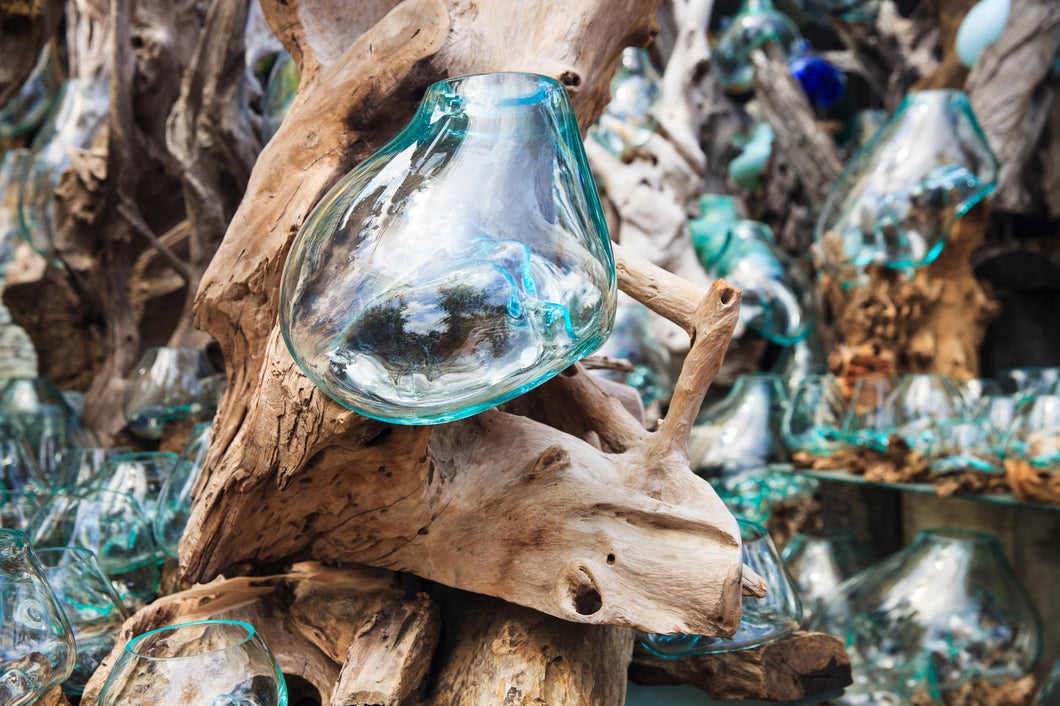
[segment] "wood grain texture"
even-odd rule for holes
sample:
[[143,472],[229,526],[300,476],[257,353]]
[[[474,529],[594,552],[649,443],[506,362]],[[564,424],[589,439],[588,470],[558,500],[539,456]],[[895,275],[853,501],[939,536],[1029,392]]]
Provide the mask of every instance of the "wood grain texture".
[[852,684],[850,661],[838,639],[822,633],[796,632],[777,641],[758,647],[737,652],[693,656],[677,659],[665,659],[652,654],[638,644],[635,650],[629,678],[635,683],[647,685],[690,684],[703,690],[716,700],[747,699],[770,701],[792,701],[836,691]]
[[[463,3],[407,0],[374,23],[342,51],[314,40],[306,22],[323,22],[334,10],[323,4],[264,5],[266,17],[304,67],[299,93],[279,130],[263,151],[251,175],[246,195],[199,289],[196,321],[219,340],[229,366],[230,385],[215,424],[214,442],[181,549],[181,567],[188,580],[208,579],[236,562],[266,564],[299,557],[357,562],[415,573],[442,583],[506,599],[567,620],[714,634],[736,628],[743,581],[736,525],[712,489],[687,468],[687,432],[736,323],[739,293],[721,283],[708,293],[645,263],[622,271],[622,287],[682,325],[696,341],[677,385],[681,394],[656,434],[633,438],[635,419],[598,392],[579,439],[545,422],[495,410],[435,428],[393,426],[361,417],[326,398],[298,369],[282,341],[276,320],[279,275],[289,244],[312,206],[333,181],[394,132],[410,115],[423,88],[437,78],[472,71],[518,69],[553,75],[567,85],[582,125],[594,119],[606,99],[606,82],[624,45],[646,41],[653,30],[653,3],[522,4],[514,14],[510,6],[483,2],[472,13]],[[593,440],[627,437],[620,450],[604,451]]]

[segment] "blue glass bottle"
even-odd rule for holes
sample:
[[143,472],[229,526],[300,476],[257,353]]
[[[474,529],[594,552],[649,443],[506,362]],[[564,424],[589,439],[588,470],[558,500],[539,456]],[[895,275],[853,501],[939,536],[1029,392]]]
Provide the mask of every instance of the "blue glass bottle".
[[395,423],[422,424],[460,419],[501,403],[541,383],[601,345],[610,334],[616,308],[616,277],[608,233],[569,98],[559,82],[534,74],[496,73],[455,78],[431,85],[410,125],[336,184],[312,212],[294,242],[282,276],[280,326],[291,355],[318,387],[338,402],[366,416]]

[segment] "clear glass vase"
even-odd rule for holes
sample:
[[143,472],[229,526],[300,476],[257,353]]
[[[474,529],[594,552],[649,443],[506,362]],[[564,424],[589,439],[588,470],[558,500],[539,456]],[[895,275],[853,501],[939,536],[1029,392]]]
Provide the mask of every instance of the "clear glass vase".
[[1022,401],[1004,438],[1003,447],[1003,455],[1007,458],[1022,460],[1036,467],[1047,470],[1060,470],[1060,395],[1053,394],[1027,398]]
[[297,70],[297,66],[286,51],[281,50],[271,67],[262,100],[262,122],[263,144],[268,142],[277,131],[296,95],[299,84],[299,76]]
[[34,519],[49,499],[51,492],[29,491],[7,491],[0,488],[0,528],[29,532]]
[[782,420],[781,433],[788,448],[826,457],[849,446],[842,430],[847,411],[847,404],[837,379],[831,375],[812,375],[804,379],[796,389]]
[[569,98],[559,82],[534,74],[498,73],[458,77],[431,85],[408,127],[333,186],[309,216],[291,248],[281,281],[280,324],[289,351],[311,380],[334,400],[366,416],[398,424],[427,424],[463,418],[500,403],[542,383],[578,359],[596,350],[610,335],[616,304],[616,278],[610,241]]
[[937,436],[937,426],[942,423],[959,420],[967,415],[964,398],[950,379],[942,375],[916,374],[901,376],[884,405],[881,423],[883,428],[903,438],[910,447],[922,453],[927,453]]
[[657,128],[658,122],[651,111],[658,99],[661,79],[646,49],[628,46],[623,51],[616,71],[610,82],[611,99],[595,125],[590,128],[589,134],[619,159],[625,158],[648,141]]
[[13,149],[4,152],[0,167],[0,282],[6,275],[7,269],[14,258],[15,247],[23,236],[18,205],[20,187],[28,161],[29,151],[24,149]]
[[211,423],[202,423],[195,426],[179,457],[161,489],[154,517],[153,528],[156,543],[159,549],[168,556],[177,557],[179,544],[191,513],[193,488],[204,467],[211,437]]
[[99,473],[106,462],[118,456],[133,453],[132,447],[77,447],[63,450],[58,464],[56,476],[56,486],[73,487],[85,485],[92,481]]
[[41,493],[49,492],[53,484],[41,471],[29,446],[19,433],[11,425],[0,423],[0,489],[5,491]]
[[933,424],[932,441],[928,448],[927,457],[929,468],[937,474],[970,470],[988,473],[1004,473],[998,453],[1003,433],[998,431],[982,420],[959,419]]
[[64,449],[79,446],[99,446],[99,440],[95,433],[84,427],[78,415],[59,391],[55,389],[49,381],[43,378],[10,378],[0,392],[0,419],[11,424],[29,444],[42,470],[49,473],[55,470],[60,452]]
[[878,451],[883,451],[887,449],[892,428],[885,412],[886,404],[899,382],[899,378],[895,376],[866,376],[856,381],[843,426],[843,433],[847,441],[853,444]]
[[738,520],[743,543],[742,550],[743,563],[765,579],[768,588],[765,598],[743,597],[741,622],[733,636],[724,638],[695,635],[670,635],[638,633],[642,643],[650,652],[665,658],[677,658],[691,655],[740,651],[772,642],[796,630],[802,618],[802,607],[798,591],[765,528],[753,522]]
[[75,642],[72,629],[46,578],[25,534],[15,530],[0,529],[0,613],[3,619],[0,629],[0,702],[6,706],[22,706],[32,703],[47,690],[61,683],[70,675],[75,663]]
[[849,531],[838,529],[809,529],[796,534],[785,548],[782,557],[787,568],[799,590],[804,610],[804,622],[808,622],[821,611],[824,605],[835,596],[841,583],[869,567],[873,562],[871,554]]
[[55,209],[55,191],[61,176],[71,165],[70,150],[89,148],[105,123],[109,110],[108,83],[100,80],[79,78],[68,80],[63,86],[54,112],[35,137],[20,194],[20,211],[24,234],[36,251],[46,255],[53,252],[56,232]]
[[90,677],[113,648],[119,631],[128,614],[114,590],[108,578],[91,551],[77,547],[37,548],[35,552],[42,566],[43,571],[71,626],[76,644],[76,662],[72,673],[63,683],[63,692],[79,696]]
[[[710,275],[722,279],[742,291],[740,321],[771,341],[783,345],[791,345],[806,338],[812,330],[815,318],[814,285],[797,261],[775,244],[771,230],[764,224],[746,220],[729,221],[727,227],[721,219],[729,210],[723,206],[719,215],[705,210],[705,216],[689,221],[693,245],[700,262]],[[707,207],[713,209],[719,199],[712,199]]]
[[715,74],[727,94],[740,95],[750,92],[753,87],[754,69],[750,62],[750,53],[770,41],[778,44],[788,57],[792,56],[801,38],[796,24],[786,15],[775,9],[772,0],[744,0],[738,13],[732,17],[728,26],[718,37],[713,54],[713,65]]
[[88,488],[107,490],[128,495],[135,499],[149,520],[153,520],[161,492],[165,482],[175,467],[178,459],[178,455],[170,452],[139,452],[117,456],[106,461],[98,473],[85,484]]
[[673,383],[672,360],[669,350],[651,331],[649,310],[638,302],[633,301],[617,306],[615,322],[611,335],[599,350],[598,354],[627,361],[633,366],[633,371],[592,370],[594,375],[629,385],[637,389],[645,406],[659,400],[667,399],[672,391]]
[[707,478],[733,476],[749,470],[787,461],[788,455],[780,433],[780,426],[787,404],[786,391],[779,376],[770,374],[757,374],[738,377],[726,398],[712,405],[702,412],[690,435],[689,452],[690,464],[697,474]]
[[27,533],[36,546],[59,547],[71,546],[86,548],[94,553],[126,608],[132,611],[153,600],[157,592],[159,579],[158,556],[149,521],[134,498],[128,495],[107,490],[74,488],[59,488],[54,492],[40,512],[35,516]]
[[62,75],[50,45],[44,46],[33,69],[17,93],[0,107],[0,138],[10,138],[25,134],[37,127],[46,119],[52,109],[59,94],[62,84]]
[[145,352],[130,378],[123,402],[123,412],[129,428],[137,436],[147,439],[160,439],[166,421],[208,417],[214,413],[219,400],[217,387],[221,373],[214,369],[201,348],[153,347]]
[[165,627],[139,636],[130,641],[114,664],[100,693],[99,706],[146,706],[150,704],[208,704],[212,706],[287,706],[287,693],[284,678],[278,664],[252,625],[238,621],[210,620]]
[[863,283],[865,267],[872,264],[901,269],[926,265],[938,256],[955,221],[993,190],[999,169],[965,94],[950,90],[932,90],[907,94],[898,109],[867,146],[855,155],[830,191],[817,222],[815,238],[824,264],[836,279],[847,286]]
[[973,679],[1001,681],[1024,676],[1039,658],[1042,642],[1041,626],[1035,607],[1005,559],[993,535],[958,529],[922,530],[908,547],[843,583],[835,597],[827,603],[812,627],[843,639],[852,663],[855,693],[881,690],[907,697],[917,687],[939,690],[957,687]]

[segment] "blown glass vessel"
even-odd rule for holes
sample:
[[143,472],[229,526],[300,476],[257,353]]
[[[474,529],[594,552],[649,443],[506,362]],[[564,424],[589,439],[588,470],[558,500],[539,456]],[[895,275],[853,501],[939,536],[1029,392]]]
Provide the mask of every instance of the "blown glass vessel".
[[108,490],[59,488],[53,494],[46,505],[33,520],[28,534],[36,546],[60,547],[69,546],[81,547],[92,551],[110,579],[116,592],[126,607],[133,610],[152,600],[157,592],[159,578],[158,559],[149,521],[133,497]]
[[85,484],[90,488],[106,490],[124,494],[134,498],[149,519],[155,518],[155,510],[163,485],[175,467],[179,456],[170,452],[140,452],[117,456],[105,462],[99,473]]
[[900,377],[894,389],[885,402],[880,423],[884,428],[901,437],[915,450],[926,453],[937,436],[937,426],[945,422],[959,420],[967,415],[964,398],[950,379],[942,375],[914,374]]
[[57,106],[48,120],[35,137],[20,194],[20,211],[25,237],[38,252],[45,254],[53,251],[56,231],[54,193],[62,173],[71,166],[70,150],[89,148],[105,122],[109,109],[108,85],[105,81],[86,79],[70,79],[63,86]]
[[955,221],[994,189],[999,169],[965,94],[950,90],[927,90],[908,94],[894,114],[872,140],[851,160],[826,198],[814,234],[825,265],[839,281],[848,286],[864,280],[864,267],[873,264],[900,269],[925,265],[937,258]]
[[892,431],[886,410],[886,403],[899,383],[899,377],[876,375],[859,378],[856,382],[843,425],[843,434],[847,441],[853,444],[878,451],[885,451],[889,444],[890,435]]
[[34,519],[50,496],[50,492],[16,491],[4,491],[0,488],[0,528],[17,530],[28,532]]
[[178,459],[161,488],[153,521],[153,529],[157,547],[168,556],[177,557],[179,543],[191,514],[192,492],[205,463],[211,436],[211,423],[202,423],[195,426]]
[[[716,197],[707,203],[701,199],[705,216],[689,221],[693,245],[700,262],[710,275],[721,278],[740,289],[743,295],[740,313],[741,321],[769,340],[782,345],[791,345],[807,337],[811,332],[815,318],[814,286],[807,274],[794,259],[774,243],[773,234],[767,225],[749,220],[736,220],[725,227],[717,215],[707,212],[706,206],[714,207],[723,197]],[[720,213],[725,214],[729,209],[723,206]]]
[[0,489],[7,491],[39,493],[47,493],[53,485],[41,471],[28,445],[12,426],[0,422]]
[[843,436],[842,429],[847,409],[838,380],[833,375],[812,375],[803,380],[796,389],[782,420],[781,434],[789,449],[802,451],[825,457],[849,445]]
[[131,640],[115,663],[100,693],[99,706],[151,706],[155,704],[200,704],[214,706],[287,706],[287,690],[281,669],[252,625],[243,622],[226,620],[210,620],[170,626],[149,632]]
[[458,77],[431,85],[410,125],[336,184],[311,213],[292,246],[281,281],[280,324],[289,351],[311,380],[334,400],[366,416],[401,424],[427,424],[463,418],[500,403],[542,383],[578,359],[596,350],[609,337],[616,306],[616,279],[610,241],[569,99],[559,82],[534,74],[496,73]]
[[144,353],[129,381],[123,403],[123,413],[131,431],[138,436],[149,439],[160,439],[166,421],[181,419],[193,419],[213,415],[219,398],[220,373],[212,368],[202,348],[152,347]]
[[838,103],[845,93],[846,85],[846,76],[840,69],[812,51],[809,43],[804,40],[797,44],[794,56],[789,59],[789,68],[792,74],[799,82],[808,99],[814,104],[823,108],[829,108]]
[[923,530],[909,546],[844,583],[835,598],[828,602],[812,627],[843,639],[852,662],[855,692],[883,691],[906,696],[919,685],[934,690],[957,687],[975,678],[998,682],[1024,675],[1039,658],[1042,641],[1041,627],[1034,605],[1006,561],[994,536],[958,529]]
[[106,462],[118,456],[133,453],[131,447],[77,447],[63,450],[57,467],[55,486],[69,487],[85,485],[94,479],[102,469]]
[[1036,467],[1048,470],[1060,470],[1060,395],[1053,394],[1040,396],[1027,399],[1021,403],[1003,442],[1003,452],[1005,456],[1025,461]]
[[18,205],[20,186],[29,154],[26,149],[12,149],[3,153],[3,158],[0,162],[0,277],[6,277],[7,268],[14,258],[15,248],[22,236],[22,231]]
[[296,95],[299,84],[299,76],[297,70],[297,66],[286,51],[281,50],[271,67],[262,98],[262,120],[263,144],[269,141],[278,129]]
[[773,463],[785,462],[789,459],[780,434],[780,425],[787,403],[786,391],[778,375],[767,374],[738,376],[728,396],[702,412],[690,435],[689,456],[691,466],[696,473],[706,478],[732,476]]
[[647,142],[659,124],[651,111],[658,98],[661,79],[652,62],[647,50],[635,47],[628,47],[623,50],[617,69],[610,83],[611,99],[595,125],[590,128],[589,134],[618,158],[624,158]]
[[592,370],[592,374],[629,385],[637,389],[645,406],[657,400],[668,398],[672,389],[673,379],[671,354],[664,344],[653,335],[650,327],[649,310],[638,302],[622,303],[617,307],[615,322],[611,335],[598,352],[602,355],[628,361],[633,367],[633,371]]
[[45,120],[53,106],[62,86],[62,76],[49,45],[44,46],[33,69],[17,93],[0,107],[0,138],[11,138],[26,133],[35,128]]
[[749,93],[753,87],[754,69],[750,62],[750,53],[768,42],[776,42],[788,57],[792,56],[801,37],[797,26],[788,16],[775,9],[772,0],[744,0],[739,12],[733,17],[728,27],[720,34],[714,47],[713,64],[715,73],[725,92],[735,95]]
[[32,703],[47,690],[61,683],[70,675],[75,663],[75,644],[73,632],[36,558],[24,533],[14,530],[0,529],[0,615],[3,619],[0,625],[0,702],[6,706],[21,706]]
[[809,529],[796,534],[785,548],[782,557],[788,570],[799,590],[804,610],[804,622],[812,619],[837,592],[842,582],[868,568],[873,562],[871,554],[849,531],[838,529]]
[[71,674],[63,683],[64,693],[80,695],[88,680],[114,646],[118,632],[128,615],[105,573],[99,565],[93,553],[87,549],[75,547],[39,548],[34,551],[43,567],[43,571],[71,626],[76,644],[76,662]]
[[668,635],[639,633],[643,645],[654,654],[666,658],[676,658],[690,655],[740,651],[772,642],[796,630],[802,618],[802,607],[799,594],[767,531],[759,524],[738,519],[743,543],[742,550],[743,563],[767,581],[767,594],[761,598],[746,596],[742,599],[742,615],[740,624],[732,637],[722,638],[694,635]]
[[932,441],[928,449],[927,458],[931,471],[938,474],[968,470],[974,470],[989,473],[1000,473],[1004,472],[998,452],[1003,435],[983,420],[960,419],[943,422],[933,425]]

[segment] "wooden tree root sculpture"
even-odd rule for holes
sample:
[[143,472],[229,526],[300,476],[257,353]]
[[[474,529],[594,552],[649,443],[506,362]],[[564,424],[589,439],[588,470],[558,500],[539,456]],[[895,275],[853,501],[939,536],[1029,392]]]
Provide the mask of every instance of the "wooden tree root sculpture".
[[[441,583],[505,599],[567,620],[645,628],[654,632],[724,634],[736,629],[742,591],[764,591],[759,578],[742,570],[737,524],[710,487],[688,469],[687,435],[736,323],[740,293],[720,282],[708,294],[663,270],[617,252],[620,287],[683,328],[693,342],[666,418],[652,435],[576,365],[542,388],[538,418],[497,410],[436,427],[398,427],[361,417],[329,400],[300,372],[282,341],[276,318],[280,270],[291,241],[316,200],[338,177],[382,142],[411,114],[423,87],[444,76],[495,70],[536,71],[557,77],[570,88],[580,124],[588,125],[606,101],[606,84],[623,46],[645,43],[654,30],[654,3],[592,1],[573,6],[533,1],[513,17],[498,4],[483,4],[473,13],[462,3],[425,0],[357,5],[336,18],[337,5],[274,0],[262,4],[266,17],[300,67],[301,87],[283,123],[256,163],[244,198],[199,290],[196,323],[217,338],[225,354],[231,382],[217,417],[207,473],[202,476],[179,555],[186,580],[206,581],[235,564],[277,565],[296,559],[335,560],[409,571]],[[565,420],[580,425],[574,434],[560,428]]]
[[633,682],[646,685],[666,685],[691,684],[707,692],[713,700],[748,699],[771,701],[791,701],[838,691],[852,683],[850,662],[839,639],[822,633],[797,632],[775,642],[751,649],[736,652],[694,656],[677,659],[665,659],[652,654],[638,644],[630,671],[630,677]]
[[330,568],[308,562],[297,565],[286,575],[222,579],[162,598],[131,617],[124,625],[115,648],[93,676],[84,693],[83,703],[94,703],[117,656],[131,637],[168,625],[206,619],[237,619],[254,624],[287,676],[306,681],[316,690],[323,706],[361,706],[494,705],[500,703],[569,703],[620,704],[625,691],[626,671],[632,649],[632,632],[623,628],[572,624],[494,599],[436,588],[437,600],[424,592],[406,595],[390,572],[364,568]]

